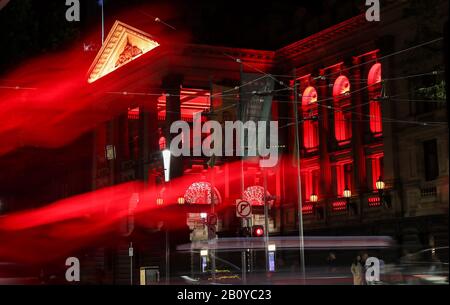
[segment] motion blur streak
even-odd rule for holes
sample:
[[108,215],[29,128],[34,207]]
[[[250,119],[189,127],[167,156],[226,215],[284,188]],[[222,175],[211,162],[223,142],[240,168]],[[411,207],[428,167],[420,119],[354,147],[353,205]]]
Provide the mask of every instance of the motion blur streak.
[[[204,176],[211,177],[213,171],[209,169],[206,173],[192,174],[173,179],[166,187],[164,194],[164,205],[156,206],[156,198],[160,195],[159,189],[145,188],[142,182],[130,182],[101,189],[54,202],[39,208],[21,211],[0,216],[0,260],[6,261],[36,263],[49,261],[71,255],[76,251],[94,243],[98,244],[112,242],[121,234],[120,225],[130,214],[134,215],[136,226],[151,228],[157,227],[158,222],[163,221],[167,227],[174,230],[181,229],[187,229],[186,220],[187,210],[177,204],[177,198],[184,195],[187,186],[196,181],[204,180]],[[241,162],[228,163],[230,174],[229,182],[239,185]],[[221,188],[225,180],[215,177],[215,187]],[[217,213],[227,205],[223,203],[216,207]],[[209,212],[209,205],[205,204],[204,212]],[[135,194],[139,194],[137,201]]]
[[[63,146],[73,141],[83,133],[92,129],[100,123],[108,120],[126,110],[128,106],[127,102],[112,96],[107,92],[127,90],[125,85],[135,83],[145,78],[147,66],[141,61],[151,59],[151,54],[146,54],[137,59],[138,67],[133,73],[119,76],[112,72],[107,81],[94,84],[87,84],[87,72],[97,52],[85,52],[83,48],[83,42],[98,42],[98,31],[94,31],[74,43],[70,49],[56,53],[48,53],[37,58],[33,58],[23,63],[16,69],[0,77],[0,150],[0,156],[13,151],[24,146],[32,146],[46,148],[54,148]],[[176,10],[171,10],[167,7],[148,6],[138,7],[120,13],[108,20],[107,27],[111,26],[116,19],[120,20],[154,35],[163,43],[170,42],[182,43],[189,39],[189,35],[182,31],[166,34],[166,27],[162,26],[142,13],[148,11],[169,21]]]

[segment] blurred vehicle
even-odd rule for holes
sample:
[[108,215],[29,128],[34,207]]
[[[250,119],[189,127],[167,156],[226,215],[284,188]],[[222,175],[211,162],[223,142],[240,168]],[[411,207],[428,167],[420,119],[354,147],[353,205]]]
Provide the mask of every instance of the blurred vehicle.
[[448,247],[443,247],[431,248],[405,255],[400,258],[400,263],[396,265],[388,266],[385,271],[385,279],[386,283],[393,284],[425,285],[438,284],[449,284],[449,279],[448,275],[449,271],[448,256]]

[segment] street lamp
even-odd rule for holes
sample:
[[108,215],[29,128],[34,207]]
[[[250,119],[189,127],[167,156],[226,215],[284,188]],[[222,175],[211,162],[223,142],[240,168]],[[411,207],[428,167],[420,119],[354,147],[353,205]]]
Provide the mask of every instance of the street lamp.
[[165,182],[169,182],[170,178],[170,160],[171,154],[170,150],[166,149],[165,148],[162,152],[163,158],[164,168],[164,172]]
[[346,186],[343,192],[343,195],[346,200],[346,206],[348,211],[350,211],[351,203],[351,190],[347,187],[349,186]]
[[346,186],[343,192],[343,194],[344,198],[345,198],[349,201],[351,197],[351,190]]
[[315,194],[311,194],[310,197],[310,202],[316,203],[318,200],[318,196]]
[[375,184],[377,191],[378,189],[378,194],[380,202],[384,205],[383,206],[390,208],[390,197],[385,195],[385,183],[380,176],[378,180],[377,180]]
[[164,199],[160,197],[159,196],[156,200],[156,204],[159,206],[163,205],[164,203]]
[[181,196],[181,198],[180,196],[177,200],[177,202],[179,205],[183,205],[185,202],[185,198]]
[[378,180],[376,182],[376,186],[377,190],[383,192],[384,188],[385,188],[385,184],[381,177],[381,175]]

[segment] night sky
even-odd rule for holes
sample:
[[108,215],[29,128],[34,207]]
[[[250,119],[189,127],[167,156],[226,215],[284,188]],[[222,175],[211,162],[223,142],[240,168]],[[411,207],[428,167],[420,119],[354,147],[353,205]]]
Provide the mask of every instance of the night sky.
[[[283,46],[356,15],[364,10],[365,0],[351,0],[295,1],[287,0],[281,1],[217,0],[211,1],[161,0],[150,1],[138,0],[104,0],[106,33],[115,20],[120,19],[136,27],[145,29],[144,23],[152,23],[151,34],[158,35],[172,35],[173,30],[160,24],[155,25],[150,16],[159,17],[176,28],[178,33],[189,33],[188,41],[194,43],[272,50]],[[97,0],[81,0],[81,21],[69,23],[65,19],[65,0],[12,0],[0,12],[0,36],[1,40],[0,75],[27,58],[51,51],[59,50],[84,43],[88,34],[94,32],[100,37],[101,11]]]

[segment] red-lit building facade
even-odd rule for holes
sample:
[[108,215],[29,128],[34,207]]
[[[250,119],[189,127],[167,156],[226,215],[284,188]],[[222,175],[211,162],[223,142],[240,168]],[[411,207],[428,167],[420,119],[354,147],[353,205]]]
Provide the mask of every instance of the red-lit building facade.
[[[420,30],[407,31],[397,38],[399,26],[414,24],[414,15],[404,18],[402,4],[390,4],[381,23],[370,23],[361,15],[274,51],[267,51],[200,45],[182,45],[161,41],[157,47],[146,33],[122,23],[115,24],[90,69],[90,86],[100,88],[112,80],[118,80],[105,98],[114,102],[117,116],[100,123],[92,134],[92,175],[90,181],[92,190],[133,180],[144,180],[145,187],[157,194],[147,202],[139,201],[163,209],[185,213],[209,212],[212,201],[217,207],[218,218],[217,235],[222,236],[235,236],[241,224],[235,214],[236,199],[246,199],[255,206],[253,224],[264,225],[263,209],[264,175],[267,179],[267,193],[272,196],[268,231],[273,235],[293,235],[298,232],[299,218],[296,169],[295,116],[294,106],[298,109],[299,124],[302,215],[306,234],[351,235],[390,235],[402,243],[422,244],[423,247],[448,244],[448,134],[448,126],[425,126],[403,122],[432,121],[446,121],[445,109],[441,105],[425,110],[413,103],[400,102],[389,98],[424,87],[400,76],[443,70],[443,55],[440,47],[417,54],[417,63],[402,61],[402,57],[388,55],[430,39],[415,35]],[[279,122],[279,165],[264,172],[252,160],[245,160],[238,174],[230,163],[241,162],[239,157],[218,158],[214,167],[208,171],[209,156],[171,158],[170,175],[172,179],[193,176],[176,186],[164,182],[164,168],[161,151],[168,146],[173,136],[169,132],[170,123],[180,119],[192,124],[192,113],[203,112],[202,119],[235,120],[239,118],[237,108],[242,96],[242,74],[262,74],[261,70],[276,78],[274,91],[283,93],[273,95],[270,118]],[[102,248],[92,255],[107,265],[108,257],[127,260],[126,250],[134,226],[125,224],[122,229],[125,238],[123,246],[112,254]],[[379,181],[384,183],[384,192],[389,198],[389,206],[382,204],[377,187]],[[164,196],[175,189],[177,193],[171,202]],[[444,76],[438,75],[430,80],[436,85]],[[296,105],[293,90],[294,84],[298,95]],[[104,266],[106,276],[113,271]],[[124,271],[124,284],[129,279]],[[219,111],[227,106],[231,111]],[[128,268],[117,263],[117,268]],[[215,193],[211,197],[211,185]]]

